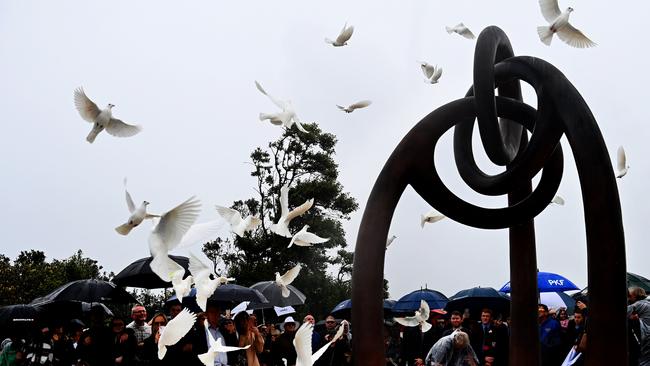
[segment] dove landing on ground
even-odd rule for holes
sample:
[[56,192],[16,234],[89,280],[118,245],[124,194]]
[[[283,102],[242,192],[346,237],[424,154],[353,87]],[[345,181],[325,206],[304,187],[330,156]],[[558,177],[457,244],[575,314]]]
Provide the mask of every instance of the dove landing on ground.
[[295,366],[312,366],[327,350],[332,344],[342,337],[344,331],[348,324],[346,320],[343,320],[334,336],[328,342],[315,352],[312,355],[312,343],[313,325],[308,322],[303,323],[296,332],[293,342],[297,356]]
[[339,105],[337,105],[338,108],[343,111],[347,113],[351,113],[352,112],[356,109],[364,108],[368,106],[373,103],[369,100],[364,100],[352,104],[346,107]]
[[196,320],[196,315],[184,308],[180,313],[167,323],[166,327],[162,331],[158,343],[158,358],[162,361],[167,351],[167,346],[171,346],[174,345],[192,329]]
[[438,67],[437,65],[433,66],[428,63],[423,61],[419,61],[420,66],[425,77],[425,83],[436,84],[440,78],[442,74],[442,68]]
[[93,143],[98,134],[105,129],[110,134],[117,137],[130,137],[140,132],[142,128],[137,125],[131,125],[112,117],[112,108],[116,106],[109,103],[106,108],[100,110],[96,104],[87,97],[82,87],[78,87],[74,92],[74,101],[76,108],[83,119],[94,124],[92,129],[86,139],[89,143]]
[[425,215],[421,215],[421,227],[423,228],[426,222],[427,223],[434,223],[443,219],[446,217],[436,210],[434,208]]
[[318,244],[326,242],[330,239],[328,238],[324,238],[317,236],[317,235],[307,231],[310,225],[304,225],[302,229],[293,236],[288,246],[289,248],[293,245],[302,246],[311,246],[314,244]]
[[149,214],[146,212],[149,202],[145,201],[144,200],[140,207],[136,208],[133,200],[131,196],[126,188],[126,183],[127,181],[125,177],[124,181],[125,191],[127,206],[131,215],[127,221],[127,222],[115,228],[118,233],[122,235],[128,235],[133,228],[138,226],[144,219],[148,219],[161,216],[157,215]]
[[538,35],[543,43],[550,46],[554,34],[557,33],[558,37],[564,42],[573,47],[580,48],[586,48],[596,46],[596,44],[587,37],[579,30],[572,26],[569,22],[570,13],[575,10],[569,6],[564,12],[560,11],[557,0],[539,0],[541,11],[543,16],[550,25],[537,27]]
[[432,328],[431,324],[427,322],[430,313],[430,309],[428,304],[425,300],[421,300],[420,308],[416,311],[414,316],[404,317],[395,317],[394,320],[400,324],[410,327],[420,326],[422,333],[424,333],[428,331]]
[[259,82],[255,81],[255,85],[260,92],[265,95],[278,107],[283,111],[276,113],[260,113],[258,118],[262,121],[267,120],[275,125],[281,125],[288,129],[289,129],[295,124],[298,129],[302,132],[307,133],[308,131],[304,129],[296,113],[292,103],[290,100],[283,101],[276,98],[266,92]]
[[629,167],[629,165],[627,165],[626,156],[623,146],[619,146],[617,150],[617,159],[616,178],[621,178],[627,174]]
[[218,212],[230,225],[231,231],[240,237],[243,237],[245,233],[251,231],[261,224],[262,220],[255,216],[249,215],[243,219],[239,211],[226,207],[215,205]]
[[209,330],[209,324],[207,318],[204,322],[204,328],[207,334],[208,340],[208,344],[209,348],[207,352],[202,354],[197,355],[198,359],[206,366],[214,366],[216,357],[218,353],[224,353],[248,349],[250,345],[243,347],[239,347],[225,346],[223,343],[223,338],[218,338],[215,340]]
[[287,286],[291,284],[295,279],[298,275],[301,269],[301,265],[298,264],[292,268],[285,273],[281,276],[279,272],[275,272],[275,284],[280,287],[282,292],[282,296],[286,298],[290,296],[290,291]]
[[289,200],[288,195],[289,191],[289,187],[286,185],[280,189],[280,196],[281,216],[277,223],[272,224],[269,229],[278,235],[283,236],[288,238],[292,238],[292,234],[289,230],[288,226],[291,220],[303,214],[312,207],[314,203],[314,199],[307,200],[306,202],[290,211],[288,204]]
[[330,40],[329,38],[325,38],[325,42],[329,44],[331,44],[335,47],[339,47],[347,45],[347,41],[351,38],[352,34],[353,34],[354,28],[353,26],[347,26],[346,22],[340,33],[334,41]]
[[475,37],[473,33],[462,23],[460,23],[453,27],[450,27],[446,26],[445,28],[446,30],[449,34],[454,33],[456,33],[468,39],[474,39]]

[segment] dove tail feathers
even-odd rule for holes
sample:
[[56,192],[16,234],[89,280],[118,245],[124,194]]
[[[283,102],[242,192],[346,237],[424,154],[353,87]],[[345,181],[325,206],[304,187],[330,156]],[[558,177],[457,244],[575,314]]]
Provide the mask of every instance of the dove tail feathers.
[[550,46],[552,41],[553,33],[550,26],[540,26],[536,28],[541,41],[548,46]]
[[97,136],[101,131],[101,129],[97,129],[93,128],[93,130],[91,130],[86,139],[87,141],[88,142],[92,144]]
[[116,232],[117,232],[120,234],[125,236],[129,234],[133,227],[127,223],[124,224],[119,226],[115,228]]
[[325,38],[325,42],[329,44],[334,44],[334,42],[328,38]]
[[264,113],[260,113],[259,116],[260,121],[266,120],[267,119],[271,119],[273,116],[270,114]]

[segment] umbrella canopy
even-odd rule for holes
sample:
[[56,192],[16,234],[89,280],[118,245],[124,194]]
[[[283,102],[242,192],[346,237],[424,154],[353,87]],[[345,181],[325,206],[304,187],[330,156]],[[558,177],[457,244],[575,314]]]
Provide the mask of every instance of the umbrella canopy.
[[[628,288],[631,287],[639,287],[645,289],[646,293],[650,293],[650,280],[642,276],[633,273],[627,272],[627,284]],[[588,293],[588,287],[586,287],[579,292],[572,295],[571,296],[576,300],[587,297]]]
[[[576,285],[566,278],[558,274],[547,272],[538,272],[537,275],[538,290],[540,293],[545,292],[558,292],[574,290],[580,290]],[[507,293],[511,292],[510,283],[511,282],[507,282],[499,291]]]
[[65,301],[48,301],[43,298],[38,298],[31,302],[36,307],[42,311],[43,318],[50,319],[63,319],[67,320],[83,318],[85,314],[90,313],[94,308],[100,311],[104,316],[109,317],[114,315],[112,311],[104,304],[97,302]]
[[466,309],[469,309],[471,319],[479,319],[482,308],[490,308],[493,312],[494,316],[500,314],[504,316],[508,315],[510,310],[510,298],[506,295],[497,291],[493,288],[489,287],[476,287],[468,289],[462,290],[450,297],[445,309],[449,312],[456,310],[462,312]]
[[304,304],[306,297],[304,294],[292,285],[287,286],[290,292],[289,297],[284,297],[282,294],[282,288],[277,285],[275,281],[264,281],[256,283],[249,288],[260,291],[268,301],[266,304],[252,304],[251,307],[259,308],[276,306],[281,307]]
[[7,329],[25,326],[29,327],[38,320],[41,311],[37,306],[22,304],[18,304],[16,305],[10,305],[0,308],[0,329]]
[[[150,264],[153,258],[151,257],[146,257],[135,261],[127,266],[113,278],[113,282],[119,286],[126,287],[133,287],[150,289],[165,288],[173,287],[172,286],[171,282],[166,282],[161,279],[151,270]],[[190,274],[188,269],[189,265],[189,261],[188,257],[170,255],[169,257],[174,261],[183,267],[186,271],[184,277],[188,276]]]
[[393,313],[401,313],[414,312],[420,308],[421,300],[425,300],[431,309],[443,309],[449,300],[445,295],[437,291],[429,289],[420,289],[403,296],[396,302],[392,309]]
[[545,292],[540,294],[540,303],[546,305],[550,309],[558,309],[562,307],[566,308],[569,315],[572,315],[574,312],[576,300],[567,294],[560,292]]
[[[218,287],[215,291],[212,296],[208,298],[208,303],[217,303],[230,307],[241,302],[246,301],[262,304],[268,304],[268,301],[264,295],[257,290],[242,286],[233,284],[226,284]],[[196,302],[196,288],[192,288],[188,296],[182,298],[182,305],[193,311],[201,311]],[[176,295],[172,295],[166,302],[167,304],[178,301]]]
[[114,283],[106,281],[93,279],[84,279],[70,282],[54,290],[50,293],[40,298],[35,299],[31,304],[35,304],[62,301],[76,301],[92,303],[104,302],[125,303],[133,303],[138,301],[134,297],[122,288],[116,286]]
[[[332,315],[337,318],[341,318],[349,320],[351,319],[352,300],[350,299],[341,302],[334,307],[330,313]],[[395,300],[385,299],[384,298],[383,302],[384,318],[393,316],[392,310],[396,302]]]

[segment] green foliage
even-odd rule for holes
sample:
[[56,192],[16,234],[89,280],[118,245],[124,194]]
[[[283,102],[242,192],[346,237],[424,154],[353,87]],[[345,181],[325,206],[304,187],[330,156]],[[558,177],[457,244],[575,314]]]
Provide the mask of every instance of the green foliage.
[[[306,305],[298,309],[301,313],[311,312],[318,317],[323,317],[340,301],[350,297],[350,279],[352,264],[352,253],[344,250],[347,245],[342,224],[358,207],[356,200],[343,191],[343,187],[338,181],[338,166],[334,159],[336,138],[333,134],[325,133],[315,123],[305,125],[309,133],[299,132],[295,129],[287,129],[279,139],[270,143],[267,149],[257,148],[250,154],[254,168],[250,175],[256,178],[257,197],[236,201],[231,206],[244,216],[250,214],[263,218],[263,224],[255,231],[245,236],[218,240],[204,245],[204,251],[222,271],[227,271],[229,276],[235,277],[239,285],[250,286],[257,282],[275,279],[275,272],[283,273],[298,263],[304,264],[300,274],[293,284],[307,295]],[[306,223],[310,226],[309,231],[331,239],[327,242],[310,247],[287,247],[290,239],[272,233],[267,226],[272,222],[276,222],[281,215],[280,202],[280,187],[289,185],[289,208],[297,207],[309,199],[314,198],[314,206],[303,215],[292,220],[290,226],[291,232],[298,232]]]

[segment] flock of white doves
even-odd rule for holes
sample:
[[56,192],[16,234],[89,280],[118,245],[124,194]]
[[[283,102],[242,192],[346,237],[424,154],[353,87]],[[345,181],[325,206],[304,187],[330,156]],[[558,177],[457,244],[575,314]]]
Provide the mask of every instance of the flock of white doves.
[[[154,227],[148,239],[150,251],[153,258],[150,265],[153,272],[166,282],[171,282],[180,302],[189,293],[193,283],[195,287],[197,304],[205,311],[207,300],[219,286],[235,279],[215,275],[213,268],[191,252],[189,268],[192,274],[183,280],[185,269],[169,258],[168,253],[173,249],[186,247],[215,240],[222,221],[218,220],[195,224],[201,209],[201,202],[193,196],[161,216],[147,213],[147,200],[137,208],[126,187],[126,179],[124,180],[127,205],[131,215],[126,222],[115,229],[119,234],[127,235],[145,219],[153,219]],[[88,143],[93,143],[98,134],[104,130],[116,137],[129,137],[141,132],[141,126],[128,124],[112,116],[113,104],[109,104],[102,110],[79,87],[74,92],[74,103],[82,118],[94,125],[87,138]],[[549,46],[555,33],[561,40],[574,47],[583,48],[597,45],[568,22],[571,6],[561,13],[556,0],[539,0],[542,13],[550,25],[537,27],[540,40]],[[281,207],[281,218],[270,226],[271,232],[291,239],[288,245],[308,246],[329,241],[308,231],[308,224],[293,235],[289,229],[291,220],[303,214],[313,206],[315,200],[311,199],[290,211],[288,204],[289,186],[281,187],[280,203]],[[260,113],[259,119],[288,129],[295,125],[302,133],[309,133],[303,127],[291,102],[278,99],[267,93],[259,82],[255,81],[256,88],[282,110],[275,113]],[[190,330],[197,317],[185,308],[182,313],[170,321],[161,334],[159,345],[159,358],[164,357],[166,346],[174,344]],[[231,231],[241,237],[261,224],[261,218],[252,215],[242,218],[238,210],[216,205],[217,213],[230,224]],[[298,331],[294,344],[298,353],[297,366],[310,366],[324,351],[328,345],[312,355],[311,344],[312,325],[303,324]],[[299,263],[283,275],[276,272],[276,285],[282,288],[283,296],[289,297],[288,286],[297,276],[301,268]],[[211,365],[216,353],[234,351],[242,348],[225,346],[218,340],[211,339],[209,352],[199,357],[207,365]],[[422,61],[419,63],[427,83],[437,84],[442,74],[442,67]],[[335,47],[347,46],[355,28],[346,23],[335,40],[325,39],[327,43]],[[425,323],[428,312],[424,303],[414,317],[400,319],[401,324],[414,326]],[[462,22],[453,27],[445,27],[448,33],[456,33],[468,39],[475,39],[474,35]],[[617,178],[624,176],[628,168],[623,148],[619,147],[617,157]],[[421,225],[436,222],[446,217],[434,209],[421,217]],[[347,113],[370,105],[371,101],[363,100],[347,106],[336,105],[339,109]],[[557,195],[552,202],[563,206],[564,200]],[[397,236],[387,238],[386,247],[390,245]]]

